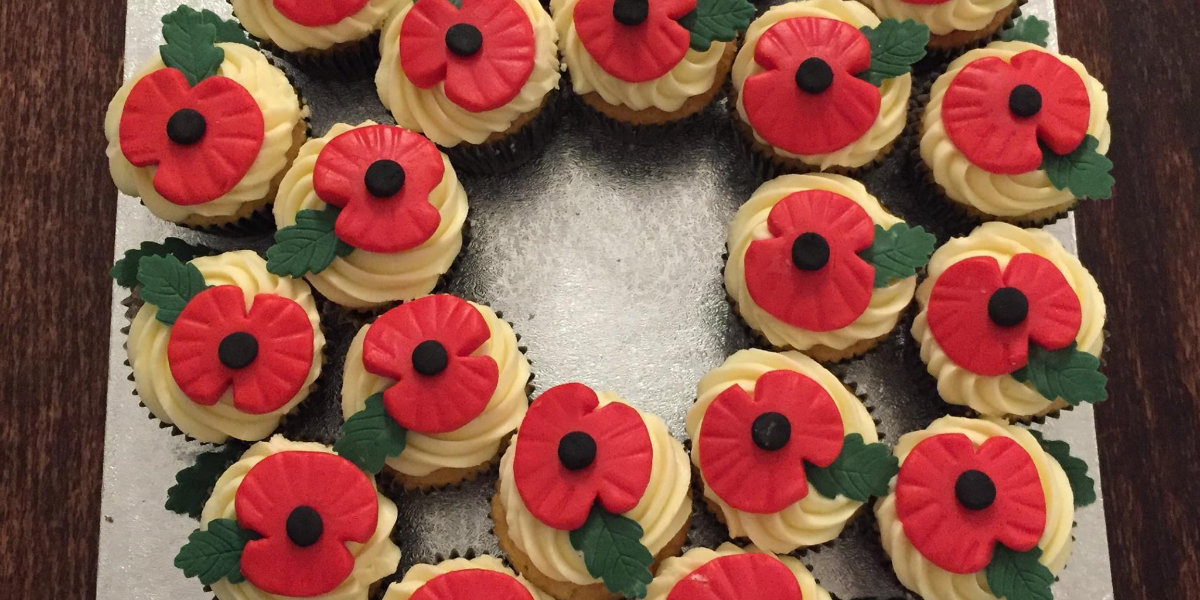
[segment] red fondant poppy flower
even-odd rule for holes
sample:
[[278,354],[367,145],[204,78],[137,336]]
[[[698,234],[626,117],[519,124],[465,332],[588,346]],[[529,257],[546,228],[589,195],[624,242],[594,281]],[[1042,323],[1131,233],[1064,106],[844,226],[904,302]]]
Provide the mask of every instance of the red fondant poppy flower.
[[862,207],[849,198],[825,190],[806,190],[789,195],[775,205],[768,216],[768,229],[773,238],[753,241],[747,250],[744,261],[747,288],[753,301],[777,319],[794,326],[812,331],[832,331],[853,323],[868,308],[874,287],[874,268],[857,254],[872,246],[874,235],[873,222]]
[[265,135],[263,115],[255,100],[246,89],[232,79],[216,76],[207,78],[191,88],[182,72],[172,68],[164,68],[146,75],[134,85],[126,101],[119,125],[119,139],[122,152],[130,163],[138,167],[157,165],[153,180],[156,191],[173,204],[188,206],[208,202],[229,192],[244,176],[256,160]]
[[335,234],[342,240],[357,248],[372,252],[391,253],[411,249],[425,242],[436,232],[441,220],[439,212],[429,201],[430,192],[442,181],[445,168],[440,152],[434,144],[419,134],[395,126],[375,125],[352,129],[332,139],[321,151],[314,166],[313,185],[317,196],[326,203],[342,208],[335,225]]
[[557,386],[546,391],[532,404],[519,430],[514,466],[515,483],[525,505],[538,520],[555,529],[574,530],[583,526],[593,505],[597,500],[610,513],[619,514],[632,510],[639,502],[649,482],[653,458],[653,451],[648,431],[639,413],[628,405],[613,402],[600,408],[597,394],[585,385],[571,383]]
[[855,76],[870,67],[871,47],[865,35],[848,23],[832,19],[816,17],[799,17],[782,21],[770,27],[760,38],[754,51],[754,61],[766,71],[747,78],[743,86],[743,103],[749,123],[757,134],[773,146],[797,155],[810,155],[834,152],[861,138],[876,121],[881,105],[881,89]]
[[401,68],[414,85],[427,89],[444,82],[445,96],[455,104],[471,112],[483,112],[501,107],[517,96],[532,72],[534,64],[535,40],[529,17],[514,0],[463,0],[460,9],[447,0],[423,0],[415,3],[404,19],[399,38]]
[[533,600],[532,594],[516,578],[507,574],[484,569],[464,569],[445,573],[432,578],[413,593],[409,600],[462,600],[471,599],[506,600]]
[[1015,551],[1026,552],[1035,547],[1044,530],[1046,518],[1045,497],[1037,469],[1030,456],[1018,443],[1007,437],[991,438],[977,449],[968,437],[962,434],[941,434],[926,439],[913,448],[900,468],[895,491],[897,514],[907,538],[923,556],[938,566],[953,573],[966,574],[981,571],[991,561],[994,545],[1000,543]]
[[795,575],[778,559],[764,553],[746,553],[719,557],[709,561],[683,578],[671,589],[666,600],[802,600],[802,593]]
[[214,405],[232,385],[234,406],[243,413],[265,414],[279,409],[299,393],[312,366],[314,329],[306,311],[292,299],[270,294],[259,294],[254,297],[251,308],[247,311],[242,290],[232,284],[207,288],[189,301],[171,328],[167,348],[168,363],[172,376],[185,395],[198,405]]
[[984,256],[972,257],[951,265],[938,278],[931,293],[927,309],[930,331],[948,357],[961,367],[979,375],[994,376],[1009,374],[1025,366],[1030,340],[1049,350],[1058,350],[1073,343],[1081,325],[1083,311],[1078,297],[1056,265],[1039,255],[1026,253],[1014,256],[1002,272],[995,258]]
[[998,57],[987,57],[970,63],[957,74],[945,92],[942,108],[942,118],[948,135],[958,149],[974,164],[990,172],[1000,174],[1021,174],[1039,169],[1043,158],[1039,141],[1058,154],[1067,154],[1075,150],[1085,137],[1090,116],[1090,101],[1084,82],[1078,73],[1049,53],[1031,50],[1013,56],[1010,63]]
[[426,434],[444,433],[461,428],[484,411],[498,383],[498,365],[489,355],[471,355],[490,339],[491,331],[480,312],[467,301],[451,295],[436,295],[419,298],[387,311],[370,326],[363,343],[363,362],[366,370],[374,374],[397,379],[396,383],[384,391],[384,406],[389,415],[404,428]]
[[307,27],[318,27],[336,24],[344,19],[357,13],[367,4],[368,0],[323,0],[317,3],[310,0],[273,0],[273,5],[283,16],[294,22]]
[[241,571],[250,583],[268,593],[292,597],[315,597],[336,589],[353,571],[355,558],[346,547],[347,542],[366,543],[377,528],[378,502],[373,482],[352,463],[334,454],[321,452],[287,451],[270,455],[251,468],[238,487],[235,498],[236,519],[239,525],[263,537],[247,542],[241,557]]
[[573,19],[580,39],[588,53],[606,72],[624,81],[636,83],[653,80],[666,74],[684,58],[690,43],[690,32],[677,21],[697,8],[694,0],[580,0],[574,8]]
[[760,514],[776,513],[808,495],[804,462],[820,467],[830,466],[840,453],[844,442],[844,429],[838,408],[827,391],[811,378],[790,370],[776,370],[764,374],[757,380],[753,396],[737,385],[731,386],[715,398],[706,411],[697,443],[700,454],[700,468],[706,485],[733,509]]

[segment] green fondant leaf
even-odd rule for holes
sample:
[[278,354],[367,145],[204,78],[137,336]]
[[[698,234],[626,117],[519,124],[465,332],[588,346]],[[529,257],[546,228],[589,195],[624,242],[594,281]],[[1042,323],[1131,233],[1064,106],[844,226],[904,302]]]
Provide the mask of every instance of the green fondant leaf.
[[840,495],[859,502],[865,502],[872,496],[884,496],[887,492],[889,483],[899,470],[898,459],[891,454],[886,446],[880,443],[865,444],[861,434],[854,433],[845,437],[842,451],[833,463],[824,468],[805,463],[806,476],[810,484],[823,496],[832,499]]
[[223,472],[241,456],[242,448],[230,445],[226,445],[218,449],[203,453],[197,456],[194,464],[178,472],[175,477],[177,483],[169,489],[165,507],[173,512],[199,518],[205,503],[208,499],[217,480]]
[[1105,156],[1095,151],[1100,143],[1093,135],[1087,135],[1079,146],[1069,154],[1063,155],[1056,154],[1044,146],[1042,147],[1043,157],[1041,168],[1045,170],[1054,187],[1061,190],[1068,190],[1078,199],[1110,199],[1115,181],[1111,174],[1113,163]]
[[1088,474],[1088,466],[1083,460],[1070,454],[1070,445],[1063,441],[1045,439],[1041,432],[1030,430],[1045,452],[1054,458],[1063,469],[1067,476],[1074,498],[1074,505],[1078,507],[1086,506],[1095,502],[1097,498],[1095,482]]
[[1035,44],[1043,47],[1047,47],[1050,30],[1049,23],[1031,15],[1017,19],[1011,28],[1002,31],[1000,39],[1004,41],[1021,41]]
[[1106,376],[1099,371],[1100,361],[1096,356],[1078,350],[1075,343],[1062,349],[1051,351],[1032,343],[1029,348],[1027,365],[1011,374],[1016,380],[1032,384],[1035,389],[1050,401],[1061,398],[1073,407],[1085,402],[1097,403],[1107,399]]
[[278,275],[287,275],[298,279],[306,273],[319,273],[330,265],[335,258],[348,255],[354,248],[337,237],[334,228],[340,208],[330,205],[322,210],[302,209],[296,216],[296,224],[279,230],[274,234],[274,243],[267,251],[267,270]]
[[699,51],[708,51],[713,41],[730,42],[735,40],[739,32],[744,31],[754,17],[755,9],[753,4],[744,0],[698,0],[696,9],[679,19],[679,23],[690,32],[690,48]]
[[160,55],[166,66],[175,68],[183,72],[190,85],[194,86],[207,77],[215,75],[224,58],[224,51],[214,45],[218,40],[218,27],[206,19],[203,14],[187,6],[180,6],[178,9],[162,17],[164,39],[167,43],[160,46]]
[[1046,566],[1039,562],[1042,551],[1036,547],[1027,552],[1017,552],[1000,544],[996,544],[991,562],[985,569],[988,586],[994,596],[1007,600],[1054,600],[1050,587],[1054,582],[1054,576]]
[[894,281],[915,275],[918,269],[927,264],[936,244],[936,238],[919,226],[911,227],[902,222],[886,229],[876,224],[873,245],[862,254],[862,258],[875,268],[875,287],[885,287]]
[[343,425],[343,435],[333,446],[335,452],[358,466],[364,471],[371,474],[380,473],[387,458],[397,456],[406,448],[406,431],[390,417],[384,409],[382,393],[377,393],[368,398],[364,409],[352,415]]
[[254,533],[240,528],[236,521],[229,519],[216,519],[208,523],[207,529],[194,531],[174,559],[174,565],[182,570],[187,577],[196,577],[203,585],[210,585],[223,578],[233,583],[245,581],[240,569],[240,560],[245,544],[256,537]]
[[652,579],[650,568],[653,562],[653,555],[640,541],[644,531],[637,522],[623,516],[610,513],[597,503],[592,508],[588,518],[583,526],[570,532],[569,538],[573,547],[582,554],[589,574],[602,580],[609,591],[630,598],[641,598],[645,596],[647,587]]
[[205,9],[200,12],[201,19],[205,22],[212,24],[216,29],[216,42],[221,43],[236,43],[257,49],[258,45],[248,37],[247,33],[236,21],[223,19],[215,13],[209,10]]
[[140,296],[144,301],[157,307],[157,319],[166,324],[173,324],[190,299],[207,287],[200,271],[192,264],[183,262],[171,255],[164,256],[144,256],[138,262],[137,282],[141,285]]
[[925,56],[930,34],[928,27],[913,20],[900,21],[889,18],[883,20],[876,28],[864,27],[860,29],[870,42],[872,54],[870,68],[857,76],[877,86],[881,85],[884,80],[900,76],[910,72],[913,65]]
[[211,250],[201,247],[192,245],[178,238],[169,237],[164,239],[161,243],[149,241],[143,242],[136,248],[125,251],[123,258],[119,259],[110,270],[110,274],[119,286],[132,289],[138,284],[137,277],[139,262],[144,256],[162,256],[169,255],[177,257],[181,261],[186,262],[196,257],[212,254]]

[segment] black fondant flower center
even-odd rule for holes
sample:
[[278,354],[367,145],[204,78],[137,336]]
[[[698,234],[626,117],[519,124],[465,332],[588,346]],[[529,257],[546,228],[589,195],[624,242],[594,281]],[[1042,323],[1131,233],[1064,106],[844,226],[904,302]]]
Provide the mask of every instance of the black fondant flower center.
[[479,29],[471,24],[459,23],[448,28],[445,37],[445,43],[450,52],[460,57],[470,57],[480,51],[484,39]]
[[448,365],[448,355],[444,346],[436,340],[426,340],[417,345],[412,352],[412,361],[413,367],[420,375],[431,376],[436,375],[444,371]]
[[376,161],[369,166],[364,175],[364,183],[369,193],[374,197],[385,198],[393,196],[401,190],[405,182],[406,175],[402,166],[391,160],[384,159]]
[[833,82],[834,74],[829,64],[821,58],[811,57],[802,62],[797,69],[795,76],[796,85],[803,91],[810,94],[819,94],[830,88]]
[[830,248],[824,237],[814,232],[807,232],[798,236],[793,243],[791,251],[792,261],[796,268],[806,271],[815,271],[824,267],[828,262],[830,255]]
[[790,439],[791,427],[789,420],[782,414],[775,412],[767,412],[758,416],[752,423],[751,432],[752,439],[756,446],[764,450],[771,451],[779,450],[785,447]]
[[967,470],[958,477],[955,484],[955,495],[957,500],[962,507],[973,511],[983,510],[989,507],[996,501],[996,488],[994,483],[988,475],[978,470]]
[[1042,97],[1039,91],[1031,85],[1022,84],[1014,87],[1010,93],[1009,100],[1009,106],[1010,110],[1015,116],[1023,118],[1031,117],[1039,113],[1042,107]]
[[557,451],[559,460],[563,467],[572,471],[580,470],[588,467],[595,461],[597,448],[595,441],[589,434],[581,431],[574,431],[563,436],[560,440]]
[[226,367],[232,369],[239,369],[249,366],[256,358],[258,354],[258,344],[256,339],[252,334],[245,332],[234,332],[224,337],[218,345],[218,359]]
[[305,505],[301,505],[292,510],[286,521],[286,535],[293,544],[300,547],[307,547],[317,543],[323,534],[323,522],[319,513],[311,507]]
[[645,22],[648,17],[648,0],[615,0],[613,7],[613,15],[614,19],[623,25],[630,26],[636,26]]
[[167,123],[166,129],[168,138],[174,143],[182,145],[191,145],[199,142],[204,136],[208,125],[203,115],[194,109],[185,108],[179,110],[172,114]]
[[1011,287],[1003,287],[996,290],[989,299],[987,309],[989,319],[998,326],[1009,327],[1023,323],[1027,317],[1029,307],[1027,297],[1018,289]]

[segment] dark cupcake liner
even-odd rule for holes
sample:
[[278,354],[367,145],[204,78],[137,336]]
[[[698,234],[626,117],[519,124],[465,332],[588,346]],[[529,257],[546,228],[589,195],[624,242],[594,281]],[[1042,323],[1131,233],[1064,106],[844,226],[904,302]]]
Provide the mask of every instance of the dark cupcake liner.
[[859,167],[844,167],[838,166],[822,169],[818,167],[793,161],[786,162],[782,159],[768,154],[757,147],[750,126],[742,121],[734,105],[731,101],[730,108],[731,130],[740,154],[754,173],[765,182],[786,174],[826,173],[842,175],[859,179],[880,165],[894,152],[903,135],[903,130],[890,145],[882,149],[872,161]]
[[1007,19],[994,31],[990,34],[962,45],[951,48],[928,48],[927,53],[927,59],[934,63],[947,64],[959,56],[971,50],[983,47],[995,41],[999,40],[1004,31],[1012,28],[1015,22],[1022,14],[1022,9],[1029,0],[1017,0],[1016,6]]
[[459,173],[475,175],[494,175],[506,173],[516,169],[537,157],[557,130],[556,126],[562,116],[563,94],[559,89],[550,91],[538,114],[518,130],[497,141],[476,145],[463,143],[453,147],[441,147]]
[[294,52],[282,49],[270,40],[256,39],[263,48],[276,55],[308,74],[322,78],[346,78],[357,79],[372,73],[376,70],[380,61],[380,52],[379,47],[381,32],[377,30],[360,40],[341,43],[324,50],[306,50]]
[[[642,145],[661,142],[665,138],[677,135],[692,128],[701,118],[703,109],[679,119],[658,124],[649,124],[639,125],[618,120],[601,112],[577,97],[577,101],[572,104],[574,111],[584,123],[623,143],[637,145]],[[719,94],[713,99],[713,103],[719,101],[723,94]]]

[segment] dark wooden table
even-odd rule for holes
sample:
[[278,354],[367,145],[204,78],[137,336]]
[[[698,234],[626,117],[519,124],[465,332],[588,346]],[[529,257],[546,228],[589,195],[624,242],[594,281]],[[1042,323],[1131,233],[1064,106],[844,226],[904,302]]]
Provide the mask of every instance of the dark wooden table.
[[[4,346],[0,383],[0,599],[85,598],[94,597],[106,396],[110,280],[116,195],[108,173],[100,124],[108,101],[121,80],[126,0],[20,2],[0,0],[0,341]],[[1200,598],[1200,454],[1198,450],[1200,379],[1200,103],[1200,38],[1195,34],[1200,8],[1196,0],[1058,0],[1060,37],[1063,50],[1082,59],[1109,88],[1118,192],[1113,201],[1090,204],[1078,212],[1081,255],[1107,295],[1111,340],[1107,358],[1111,400],[1097,412],[1116,598]]]

